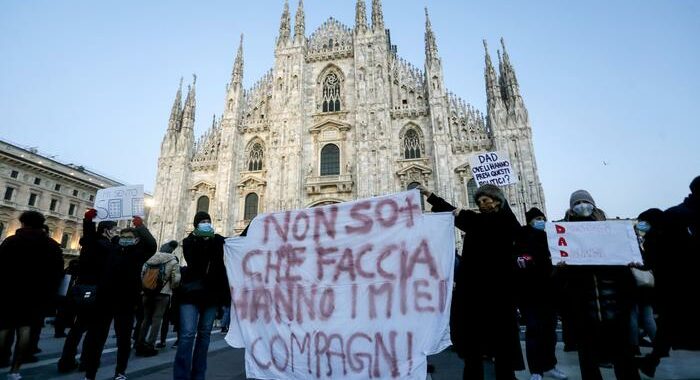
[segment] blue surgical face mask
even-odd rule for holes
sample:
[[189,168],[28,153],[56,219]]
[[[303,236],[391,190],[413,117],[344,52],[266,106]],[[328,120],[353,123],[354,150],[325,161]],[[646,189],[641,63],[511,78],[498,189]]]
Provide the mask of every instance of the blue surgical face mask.
[[118,242],[120,246],[125,247],[127,247],[135,245],[137,243],[137,239],[135,238],[128,238],[120,237]]
[[202,232],[208,232],[206,233],[213,232],[214,232],[214,229],[211,223],[199,223],[197,229]]
[[545,229],[546,221],[544,220],[534,220],[532,223],[532,227],[535,229],[539,230],[543,230]]
[[651,225],[648,222],[644,221],[639,221],[636,226],[637,230],[641,232],[646,233],[651,229]]
[[584,202],[585,203],[580,203],[576,205],[573,207],[573,211],[579,216],[583,217],[587,217],[591,216],[595,207],[592,204]]

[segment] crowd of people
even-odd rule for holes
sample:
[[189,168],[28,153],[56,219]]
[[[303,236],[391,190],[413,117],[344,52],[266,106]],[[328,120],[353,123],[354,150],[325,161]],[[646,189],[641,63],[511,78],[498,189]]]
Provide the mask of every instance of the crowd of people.
[[[557,321],[561,320],[565,351],[577,351],[582,380],[602,380],[600,367],[612,366],[617,379],[626,380],[640,379],[640,371],[652,378],[662,358],[668,356],[671,349],[700,350],[700,327],[688,297],[700,290],[700,285],[692,274],[700,265],[700,176],[690,183],[691,193],[682,203],[667,210],[649,209],[639,214],[635,226],[643,262],[631,262],[627,265],[553,265],[545,231],[546,215],[535,207],[526,212],[526,226],[520,226],[501,190],[494,185],[482,185],[473,196],[479,211],[459,209],[422,186],[418,187],[434,211],[452,211],[455,216],[455,226],[464,233],[463,250],[455,279],[450,326],[455,350],[464,361],[463,379],[483,379],[484,357],[494,361],[496,380],[513,380],[515,371],[525,369],[519,338],[518,322],[525,326],[526,358],[532,380],[569,378],[556,365]],[[608,220],[588,191],[578,190],[571,194],[569,207],[563,221],[576,223]],[[639,349],[642,332],[653,346],[651,354],[641,357]]]
[[[481,186],[473,196],[479,211],[459,209],[425,188],[418,186],[434,212],[453,211],[456,227],[464,233],[463,250],[455,277],[450,326],[455,351],[464,362],[463,379],[484,379],[484,359],[493,360],[498,380],[513,380],[515,371],[526,369],[519,337],[521,323],[526,328],[525,351],[531,380],[568,378],[557,366],[555,351],[557,340],[556,326],[561,320],[566,351],[578,351],[582,380],[602,379],[599,367],[611,364],[618,379],[640,379],[639,371],[652,377],[661,360],[673,349],[700,350],[700,329],[687,294],[696,294],[700,287],[692,274],[700,265],[700,176],[690,183],[691,193],[682,203],[667,210],[649,209],[640,214],[635,225],[644,262],[622,266],[600,265],[553,265],[545,233],[546,215],[535,207],[526,213],[526,225],[521,227],[500,188],[492,185]],[[124,380],[132,347],[137,356],[154,356],[164,347],[170,324],[176,327],[177,337],[173,376],[174,380],[200,380],[205,378],[210,337],[218,316],[224,333],[228,330],[231,300],[224,262],[224,237],[214,231],[209,213],[199,211],[194,217],[193,230],[181,243],[185,265],[172,253],[181,245],[172,239],[159,247],[141,218],[134,217],[131,227],[119,229],[116,222],[105,220],[95,223],[96,211],[90,208],[84,215],[80,256],[65,268],[60,245],[49,237],[43,214],[33,211],[24,212],[20,218],[21,228],[0,244],[0,301],[4,310],[0,315],[0,365],[9,367],[8,380],[21,379],[20,368],[35,353],[45,317],[55,315],[55,338],[66,338],[58,365],[58,372],[84,371],[86,380],[94,380],[112,324],[116,335],[117,355],[114,380]],[[573,192],[564,222],[606,221],[606,215],[586,190]],[[654,348],[647,356],[639,356],[639,346],[646,338]],[[76,359],[84,335],[80,358]]]

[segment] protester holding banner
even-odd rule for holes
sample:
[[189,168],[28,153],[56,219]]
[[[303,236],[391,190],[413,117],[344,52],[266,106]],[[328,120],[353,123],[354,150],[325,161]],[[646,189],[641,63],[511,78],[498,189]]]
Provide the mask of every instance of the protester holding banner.
[[179,341],[174,366],[174,380],[204,380],[207,364],[207,355],[211,332],[218,307],[229,305],[231,301],[226,272],[223,259],[225,238],[215,233],[211,223],[211,217],[205,212],[198,212],[194,218],[194,225],[195,229],[188,237],[183,240],[183,253],[188,269],[182,274],[180,297],[180,318]]
[[546,217],[540,209],[532,208],[526,212],[527,225],[521,228],[515,242],[516,261],[518,266],[517,275],[517,298],[519,309],[523,316],[526,326],[526,352],[528,367],[532,375],[530,380],[541,380],[543,375],[557,379],[567,379],[566,375],[556,367],[555,347],[557,339],[556,332],[556,318],[554,292],[552,281],[552,264],[545,229]]
[[480,212],[457,209],[446,201],[421,186],[419,190],[426,196],[434,212],[451,211],[455,212],[455,226],[466,233],[460,262],[458,278],[453,296],[451,322],[452,340],[459,355],[465,362],[463,379],[483,379],[483,355],[495,358],[496,378],[500,380],[513,380],[514,370],[525,369],[520,346],[513,285],[515,265],[513,261],[513,244],[520,225],[509,206],[502,191],[497,186],[488,184],[478,188],[474,196]]
[[[629,327],[634,280],[628,266],[617,265],[567,265],[558,269],[565,286],[564,292],[571,316],[571,323],[578,341],[579,364],[583,380],[602,379],[599,366],[603,362],[612,361],[616,378],[622,380],[632,380],[640,378],[634,363],[634,352],[629,340]],[[604,211],[598,208],[589,192],[582,190],[573,192],[570,198],[570,209],[566,211],[565,221],[572,222],[605,221],[606,217]]]
[[641,371],[648,376],[653,376],[661,358],[668,356],[670,349],[700,350],[700,326],[697,322],[696,303],[691,300],[700,292],[700,282],[697,278],[697,273],[700,266],[700,175],[690,183],[691,194],[680,204],[665,211],[660,229],[652,224],[651,229],[645,237],[644,245],[646,250],[653,250],[653,261],[651,265],[655,278],[655,286],[657,297],[658,329],[652,353],[644,357],[638,364]]
[[14,235],[7,238],[0,245],[0,304],[2,308],[0,315],[0,351],[10,353],[11,337],[17,336],[13,357],[7,379],[21,379],[19,370],[24,358],[31,354],[31,328],[44,319],[46,305],[53,303],[62,277],[63,267],[62,252],[59,244],[45,234],[42,228],[45,220],[41,213],[34,211],[25,211],[19,218],[21,226]]
[[135,217],[134,224],[137,228],[126,228],[121,230],[118,237],[109,238],[114,231],[98,235],[94,223],[84,223],[83,239],[80,244],[104,258],[104,265],[98,273],[95,302],[95,318],[89,323],[84,350],[86,379],[94,380],[99,366],[103,348],[109,334],[110,326],[113,320],[117,341],[117,361],[114,380],[126,380],[125,374],[131,349],[131,336],[134,320],[134,310],[140,298],[141,290],[141,269],[148,256],[152,254],[155,240],[140,219]]

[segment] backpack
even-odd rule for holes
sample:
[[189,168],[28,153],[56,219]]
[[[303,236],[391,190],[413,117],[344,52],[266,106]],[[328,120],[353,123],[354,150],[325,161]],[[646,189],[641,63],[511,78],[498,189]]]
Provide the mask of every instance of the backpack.
[[151,264],[145,263],[146,269],[142,277],[142,286],[143,290],[146,295],[158,295],[165,285],[167,281],[166,277],[166,266],[167,262],[159,264]]

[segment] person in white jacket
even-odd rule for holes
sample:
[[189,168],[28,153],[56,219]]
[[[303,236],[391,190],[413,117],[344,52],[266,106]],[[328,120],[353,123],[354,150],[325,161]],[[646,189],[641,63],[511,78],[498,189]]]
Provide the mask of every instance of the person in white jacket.
[[148,276],[148,272],[156,270],[162,273],[162,284],[155,289],[144,289],[143,299],[144,311],[144,317],[136,346],[136,355],[141,356],[152,356],[157,355],[158,351],[154,346],[156,340],[159,334],[164,315],[169,305],[173,290],[179,286],[181,276],[178,258],[172,252],[179,246],[177,241],[171,240],[160,247],[159,251],[148,260],[144,265],[142,269],[142,279]]

